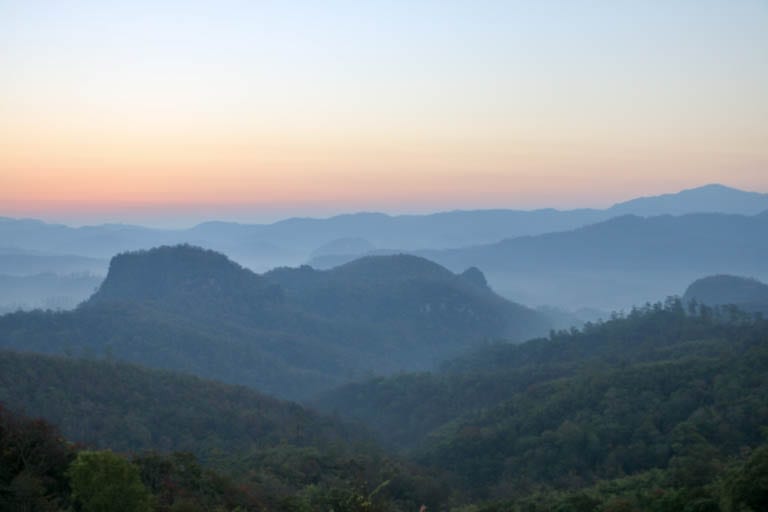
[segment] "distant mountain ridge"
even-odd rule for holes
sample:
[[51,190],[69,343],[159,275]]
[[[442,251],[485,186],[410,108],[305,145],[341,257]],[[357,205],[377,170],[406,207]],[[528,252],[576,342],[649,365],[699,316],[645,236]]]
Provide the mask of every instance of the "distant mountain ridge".
[[[571,230],[505,239],[497,243],[442,250],[422,250],[413,252],[457,272],[470,267],[480,268],[499,293],[518,302],[534,305],[552,305],[572,309],[590,307],[606,310],[622,309],[651,300],[655,297],[674,295],[701,275],[725,273],[768,277],[768,211],[752,216],[729,214],[694,214],[647,217],[624,215]],[[358,256],[339,255],[316,261],[331,268],[353,260]]]
[[651,300],[655,297],[673,295],[702,275],[727,273],[768,278],[768,212],[752,216],[729,214],[691,214],[676,216],[639,217],[626,215],[569,231],[508,239],[494,244],[447,250],[432,250],[415,252],[455,271],[472,266],[479,267],[502,295],[527,304],[552,304],[565,307],[589,306],[604,309],[620,309]]
[[638,198],[613,205],[609,210],[616,214],[628,214],[644,216],[652,216],[668,214],[679,215],[694,213],[725,213],[747,215],[753,215],[768,210],[768,193],[750,192],[737,189],[718,184],[710,184],[700,187],[681,191],[677,193]]
[[[753,215],[768,209],[768,194],[744,191],[720,185],[708,185],[672,194],[631,200],[605,209],[558,210],[554,209],[524,210],[502,209],[451,211],[420,215],[388,215],[380,213],[360,213],[339,215],[325,219],[305,218],[292,218],[269,224],[246,224],[216,221],[202,223],[189,229],[164,230],[116,224],[75,228],[27,219],[0,218],[0,240],[20,248],[60,253],[65,252],[99,258],[109,257],[120,252],[183,243],[187,243],[217,250],[258,271],[282,265],[295,265],[307,261],[315,250],[329,255],[328,245],[341,240],[356,244],[355,254],[368,244],[378,247],[398,250],[439,249],[491,243],[507,238],[573,229],[621,215],[630,214],[646,216],[711,212]],[[345,251],[342,241],[335,250]]]
[[550,325],[544,315],[504,299],[472,280],[454,274],[432,262],[413,256],[372,257],[326,273],[309,268],[281,269],[260,276],[213,251],[187,246],[176,246],[118,255],[111,261],[109,274],[97,292],[74,311],[14,313],[0,317],[0,347],[34,352],[109,357],[158,368],[182,371],[233,383],[243,384],[280,396],[298,398],[366,374],[386,374],[405,369],[423,370],[488,339],[507,338],[523,339],[546,332]]

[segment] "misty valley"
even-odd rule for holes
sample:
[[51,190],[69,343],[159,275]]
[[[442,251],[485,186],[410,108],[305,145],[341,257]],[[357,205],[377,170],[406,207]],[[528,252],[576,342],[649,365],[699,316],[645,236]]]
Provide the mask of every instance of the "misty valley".
[[404,216],[353,214],[323,219],[297,218],[270,224],[205,223],[183,231],[108,224],[77,228],[25,219],[0,218],[0,511],[420,511],[488,512],[762,511],[768,502],[768,195],[712,185],[663,196],[641,198],[601,210],[480,210]]

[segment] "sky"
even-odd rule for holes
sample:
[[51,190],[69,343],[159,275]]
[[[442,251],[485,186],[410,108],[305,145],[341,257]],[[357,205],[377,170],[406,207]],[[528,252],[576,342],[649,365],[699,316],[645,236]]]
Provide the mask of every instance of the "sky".
[[323,215],[349,211],[420,212],[461,208],[514,208],[604,206],[637,196],[663,193],[715,182],[768,193],[768,1],[736,0],[323,1],[0,0],[0,214],[73,222],[132,221],[158,225],[181,225],[209,218],[261,221],[295,215]]

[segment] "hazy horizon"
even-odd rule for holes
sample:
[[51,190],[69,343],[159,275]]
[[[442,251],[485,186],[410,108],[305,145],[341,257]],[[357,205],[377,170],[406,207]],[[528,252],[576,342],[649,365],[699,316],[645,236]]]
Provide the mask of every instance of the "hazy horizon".
[[611,2],[611,6],[554,0],[539,2],[380,2],[289,5],[277,2],[72,2],[0,0],[0,64],[4,70],[0,93],[0,214],[87,223],[107,221],[150,222],[155,211],[160,225],[190,224],[201,209],[205,216],[262,222],[295,215],[328,215],[344,211],[420,212],[450,209],[606,206],[636,196],[658,194],[718,181],[749,190],[768,190],[768,95],[768,5],[758,1]]
[[554,209],[564,211],[575,209],[606,209],[620,203],[638,198],[677,193],[687,190],[713,185],[719,185],[747,192],[768,193],[768,191],[741,189],[720,183],[702,183],[693,187],[680,190],[662,190],[657,193],[636,194],[600,203],[581,201],[574,197],[572,201],[558,204],[544,203],[528,203],[487,205],[465,204],[423,204],[419,207],[415,206],[398,208],[391,205],[353,205],[348,208],[338,206],[330,202],[268,208],[252,204],[211,204],[117,203],[47,202],[17,203],[21,208],[15,209],[13,203],[3,202],[0,206],[0,217],[20,219],[31,219],[77,227],[107,224],[128,224],[163,229],[179,229],[192,227],[202,222],[214,221],[262,224],[267,224],[293,218],[330,218],[338,215],[368,213],[381,213],[393,216],[404,215],[421,215],[453,211],[492,210],[514,210],[529,211],[541,209]]

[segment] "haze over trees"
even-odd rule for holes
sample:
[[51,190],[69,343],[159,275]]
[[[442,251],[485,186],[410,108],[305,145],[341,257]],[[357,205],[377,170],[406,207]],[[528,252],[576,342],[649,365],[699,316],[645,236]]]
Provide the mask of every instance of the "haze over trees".
[[454,274],[436,264],[414,256],[370,257],[330,271],[316,271],[310,268],[279,269],[260,276],[239,266],[220,254],[186,245],[118,255],[111,262],[110,273],[96,293],[73,312],[20,312],[0,317],[0,347],[39,352],[120,359],[153,367],[184,371],[233,383],[245,384],[280,396],[298,398],[362,376],[428,368],[472,346],[502,337],[522,340],[550,329],[545,315],[501,298],[475,278]]

